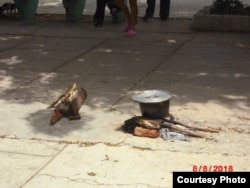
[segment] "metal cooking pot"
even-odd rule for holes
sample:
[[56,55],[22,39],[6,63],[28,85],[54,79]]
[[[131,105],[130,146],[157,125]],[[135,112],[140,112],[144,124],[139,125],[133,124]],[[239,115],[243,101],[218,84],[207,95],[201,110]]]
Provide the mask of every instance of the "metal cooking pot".
[[157,119],[165,118],[165,117],[169,115],[170,97],[171,99],[172,95],[171,93],[167,91],[157,90],[145,90],[147,91],[143,91],[143,92],[133,96],[132,99],[140,104],[140,109],[143,116],[146,117]]

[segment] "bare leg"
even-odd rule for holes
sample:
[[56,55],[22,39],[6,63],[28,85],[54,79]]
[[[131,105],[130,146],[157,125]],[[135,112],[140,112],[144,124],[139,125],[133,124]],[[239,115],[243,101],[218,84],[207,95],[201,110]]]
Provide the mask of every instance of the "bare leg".
[[138,9],[137,0],[129,0],[130,7],[131,11],[131,21],[130,28],[133,30],[135,30],[135,26],[137,23]]
[[127,18],[128,22],[128,24],[124,31],[126,31],[125,36],[130,37],[132,37],[136,35],[135,28],[136,23],[137,25],[137,21],[138,9],[137,0],[129,0],[130,8],[130,10],[124,0],[115,0],[116,5],[121,9]]
[[131,15],[127,6],[124,0],[115,0],[116,5],[118,6],[125,15],[128,21],[128,25],[131,25],[131,21],[132,23],[131,19]]

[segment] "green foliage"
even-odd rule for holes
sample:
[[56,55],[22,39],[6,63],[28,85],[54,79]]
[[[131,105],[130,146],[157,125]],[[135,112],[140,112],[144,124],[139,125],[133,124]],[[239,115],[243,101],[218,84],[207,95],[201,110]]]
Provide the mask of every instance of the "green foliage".
[[241,15],[250,15],[250,6],[248,6],[244,5],[241,1],[237,0],[214,0],[214,1],[210,8],[210,13],[213,14],[220,14]]

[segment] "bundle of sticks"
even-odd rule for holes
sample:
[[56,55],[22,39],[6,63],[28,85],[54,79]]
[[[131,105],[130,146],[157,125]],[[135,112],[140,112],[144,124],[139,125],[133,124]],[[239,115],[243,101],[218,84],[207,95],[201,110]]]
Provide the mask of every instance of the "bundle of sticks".
[[149,119],[145,117],[141,116],[136,116],[132,118],[127,120],[126,119],[124,126],[123,125],[124,130],[137,136],[148,137],[155,138],[159,136],[159,130],[162,128],[167,128],[173,131],[181,133],[189,136],[201,138],[206,138],[205,134],[201,133],[201,131],[204,132],[219,133],[220,129],[213,128],[209,127],[192,125],[188,125],[171,119]]

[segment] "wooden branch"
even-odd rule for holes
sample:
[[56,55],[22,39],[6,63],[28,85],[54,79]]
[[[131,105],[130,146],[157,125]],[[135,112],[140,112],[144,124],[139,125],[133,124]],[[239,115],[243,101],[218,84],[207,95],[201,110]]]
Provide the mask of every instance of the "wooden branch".
[[50,109],[48,108],[52,108],[58,105],[56,104],[59,103],[66,98],[68,94],[70,91],[70,89],[71,91],[74,86],[75,88],[75,84],[74,82],[73,86],[67,88],[63,93],[64,94],[62,94],[54,101],[46,108]]
[[219,129],[216,129],[208,127],[203,127],[191,125],[193,126],[190,125],[187,125],[173,120],[163,119],[165,121],[169,123],[175,124],[176,125],[180,125],[188,128],[197,130],[206,132],[219,133]]
[[135,117],[133,118],[134,120],[139,126],[144,127],[150,129],[160,129],[161,126],[163,122],[163,120],[159,119],[160,120],[156,119],[157,120],[153,119],[155,120],[150,119],[140,116],[139,117]]
[[79,111],[81,107],[85,101],[87,97],[87,93],[85,89],[81,88],[78,88],[76,83],[75,82],[72,86],[67,88],[63,94],[59,96],[59,98],[48,106],[48,108],[54,108],[54,113],[52,117],[51,116],[50,124],[53,125],[63,117],[68,117],[69,120],[79,120],[81,117],[79,113]]
[[203,127],[187,125],[176,121],[175,120],[163,119],[151,119],[141,116],[137,116],[125,121],[125,128],[126,126],[128,132],[136,134],[141,135],[147,136],[148,133],[152,134],[149,132],[155,130],[159,131],[159,129],[164,128],[168,128],[172,129],[177,132],[179,132],[186,135],[201,138],[205,138],[208,136],[204,134],[199,131],[218,133],[220,129],[215,129],[208,127]]
[[177,130],[183,133],[185,133],[191,136],[202,138],[205,138],[206,136],[202,134],[198,133],[194,131],[188,130],[189,129],[182,128],[176,125],[172,124],[163,124],[162,127],[167,128],[169,128]]

